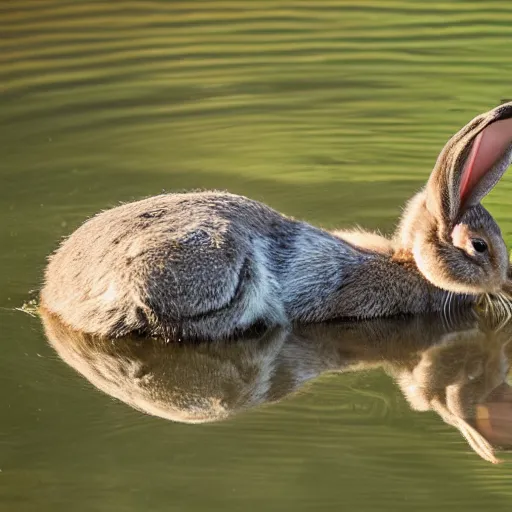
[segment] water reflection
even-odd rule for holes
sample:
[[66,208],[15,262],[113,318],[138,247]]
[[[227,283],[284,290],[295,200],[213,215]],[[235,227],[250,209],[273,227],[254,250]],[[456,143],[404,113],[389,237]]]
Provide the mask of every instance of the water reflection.
[[173,421],[196,423],[217,421],[261,404],[276,402],[299,389],[307,382],[327,372],[343,372],[382,368],[392,377],[413,409],[419,411],[433,410],[447,423],[457,428],[476,452],[487,461],[497,462],[492,445],[512,445],[512,389],[506,382],[509,365],[507,347],[512,335],[512,322],[493,326],[490,317],[479,317],[472,313],[449,320],[436,316],[308,325],[288,330],[279,328],[238,340],[189,344],[169,344],[160,339],[141,338],[103,339],[71,330],[49,313],[41,311],[47,337],[61,358],[99,389],[141,411]]

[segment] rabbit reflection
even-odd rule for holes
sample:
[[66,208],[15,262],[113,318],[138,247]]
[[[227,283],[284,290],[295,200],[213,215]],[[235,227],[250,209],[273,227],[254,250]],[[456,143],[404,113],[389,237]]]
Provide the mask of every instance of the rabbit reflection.
[[479,317],[472,313],[446,321],[443,317],[430,316],[310,325],[289,330],[278,328],[239,340],[188,344],[167,344],[159,339],[122,338],[113,341],[70,330],[53,315],[41,310],[47,336],[60,357],[99,389],[143,412],[175,421],[193,423],[217,421],[260,404],[277,401],[298,390],[305,383],[327,372],[355,371],[380,367],[393,377],[413,409],[420,411],[433,410],[446,422],[458,429],[477,454],[491,462],[497,462],[492,445],[512,445],[512,389],[506,382],[509,366],[506,348],[512,334],[512,321],[495,327],[488,317]]

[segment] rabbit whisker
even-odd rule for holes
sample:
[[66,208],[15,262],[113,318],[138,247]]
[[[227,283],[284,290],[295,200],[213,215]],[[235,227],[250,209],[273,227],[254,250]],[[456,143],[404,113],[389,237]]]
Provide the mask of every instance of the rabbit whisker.
[[486,314],[488,311],[488,297],[487,293],[482,293],[479,297],[476,303],[476,308],[477,312],[481,311]]
[[453,299],[455,295],[454,292],[450,292],[448,306],[448,312],[450,324],[450,328],[453,328],[454,322],[452,318],[452,309]]
[[493,295],[489,294],[489,298],[490,310],[491,315],[496,315],[498,318],[501,313],[501,305],[498,301],[495,295]]
[[508,321],[510,312],[507,304],[507,300],[505,298],[502,294],[503,293],[499,293],[498,295],[503,308],[504,314],[505,318],[506,316],[506,321]]
[[512,319],[512,315],[511,306],[510,302],[506,296],[502,291],[499,295],[503,305],[505,311],[506,317],[504,324],[505,325]]
[[500,295],[493,295],[494,298],[493,303],[495,306],[495,311],[496,317],[498,321],[499,322],[503,314],[503,305],[499,296]]
[[501,330],[505,326],[508,321],[508,315],[509,313],[505,302],[502,297],[500,293],[494,295],[495,298],[494,303],[496,307],[496,319],[498,323],[496,329]]
[[503,317],[499,327],[499,330],[503,329],[506,325],[510,319],[510,313],[507,306],[506,302],[503,297],[499,293],[499,299],[502,306],[503,313]]
[[443,303],[442,312],[442,316],[447,328],[450,329],[450,325],[448,313],[447,314],[449,300],[450,294],[452,292],[447,292],[447,293],[444,298]]
[[503,305],[499,296],[497,295],[493,295],[493,298],[492,303],[494,307],[493,312],[492,310],[493,320],[496,320],[497,324],[495,328],[497,329],[495,330],[501,330],[502,324],[503,309]]
[[486,292],[484,296],[485,300],[485,314],[488,314],[491,310],[492,312],[492,301],[489,294],[487,293]]

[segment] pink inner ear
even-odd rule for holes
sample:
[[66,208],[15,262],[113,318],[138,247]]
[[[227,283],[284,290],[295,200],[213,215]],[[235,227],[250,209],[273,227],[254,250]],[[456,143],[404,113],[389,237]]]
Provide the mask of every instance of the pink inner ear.
[[504,153],[507,148],[512,142],[512,118],[494,122],[476,136],[470,155],[462,173],[460,189],[460,200],[464,201],[484,175],[488,172]]

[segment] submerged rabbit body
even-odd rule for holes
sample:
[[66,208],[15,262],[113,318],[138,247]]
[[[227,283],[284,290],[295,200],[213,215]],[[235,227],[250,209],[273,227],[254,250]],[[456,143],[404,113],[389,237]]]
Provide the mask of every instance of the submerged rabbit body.
[[119,336],[133,332],[154,333],[163,332],[171,338],[222,338],[262,323],[266,325],[321,321],[336,318],[370,318],[441,310],[449,299],[470,304],[481,293],[499,293],[507,284],[508,254],[497,224],[479,203],[503,175],[512,157],[512,102],[475,118],[449,141],[441,153],[426,187],[409,202],[394,238],[390,240],[375,234],[356,231],[330,233],[285,216],[257,201],[224,192],[207,192],[160,195],[102,212],[82,225],[61,246],[50,259],[41,296],[42,304],[73,328],[100,335]]

